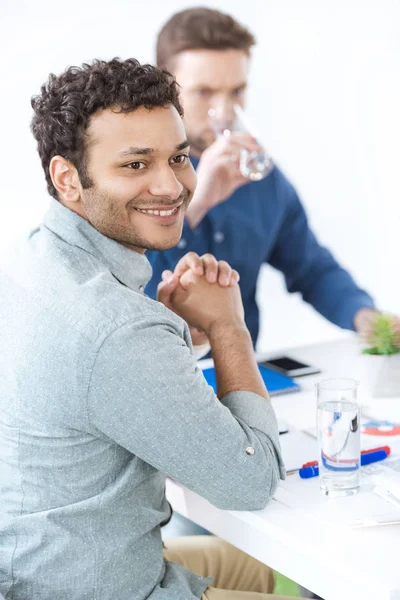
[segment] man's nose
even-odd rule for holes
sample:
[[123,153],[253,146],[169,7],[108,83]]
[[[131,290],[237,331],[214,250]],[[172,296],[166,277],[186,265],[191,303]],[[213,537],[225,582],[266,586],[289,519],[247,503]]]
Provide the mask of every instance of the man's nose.
[[231,98],[227,97],[220,97],[216,103],[214,107],[217,119],[225,122],[229,124],[232,124],[235,118],[234,108],[234,104]]
[[175,201],[181,194],[184,188],[180,182],[176,177],[172,168],[168,164],[168,166],[158,168],[156,172],[153,172],[151,182],[149,188],[149,192],[154,196],[161,196]]

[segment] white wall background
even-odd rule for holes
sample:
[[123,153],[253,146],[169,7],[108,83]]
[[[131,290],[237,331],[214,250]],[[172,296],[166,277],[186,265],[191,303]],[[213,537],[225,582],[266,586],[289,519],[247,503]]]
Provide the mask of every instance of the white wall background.
[[[400,314],[399,257],[400,199],[400,2],[396,0],[298,0],[228,0],[203,3],[228,11],[251,28],[259,41],[254,55],[249,100],[249,111],[267,147],[299,190],[316,232],[365,287],[375,295],[378,306]],[[176,10],[200,4],[189,0],[150,0],[144,3],[133,0],[57,2],[53,0],[0,0],[0,90],[1,163],[0,248],[40,221],[47,204],[44,178],[29,129],[31,114],[30,99],[51,72],[60,73],[66,66],[97,58],[136,56],[141,61],[153,61],[155,35],[161,24]],[[262,272],[259,291],[263,320],[260,348],[267,349],[334,338],[343,334],[295,297],[286,294],[280,274],[267,268]]]

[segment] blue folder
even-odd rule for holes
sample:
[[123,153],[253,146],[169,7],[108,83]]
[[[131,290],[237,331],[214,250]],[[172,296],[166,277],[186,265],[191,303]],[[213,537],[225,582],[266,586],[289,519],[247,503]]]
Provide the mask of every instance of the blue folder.
[[[276,372],[266,367],[259,365],[259,369],[270,396],[273,396],[300,391],[300,386],[294,380],[287,376]],[[216,392],[216,377],[214,367],[202,370],[206,380],[214,389]]]

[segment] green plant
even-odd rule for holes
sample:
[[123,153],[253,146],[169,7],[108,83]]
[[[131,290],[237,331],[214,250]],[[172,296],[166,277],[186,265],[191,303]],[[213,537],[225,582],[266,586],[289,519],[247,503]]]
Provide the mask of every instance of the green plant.
[[392,355],[400,352],[400,344],[397,338],[397,333],[393,324],[391,317],[387,315],[379,315],[376,320],[373,326],[373,330],[370,338],[371,346],[363,351],[365,354],[378,355]]

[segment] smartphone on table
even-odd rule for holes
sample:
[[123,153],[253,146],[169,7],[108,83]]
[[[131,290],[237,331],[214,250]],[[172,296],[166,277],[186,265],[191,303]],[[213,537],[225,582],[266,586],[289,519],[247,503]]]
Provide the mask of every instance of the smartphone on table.
[[263,366],[293,378],[298,377],[320,373],[320,369],[306,364],[291,358],[287,356],[283,356],[271,359],[264,362],[258,363]]

